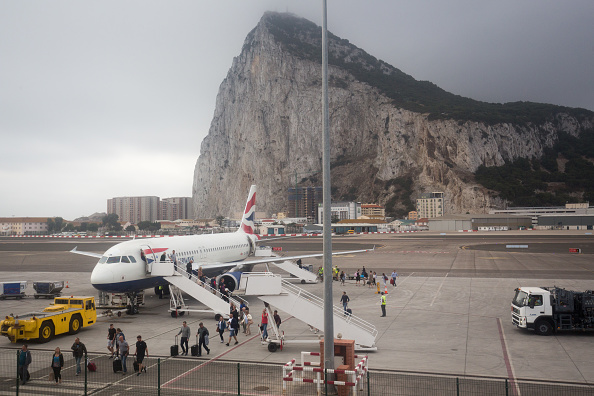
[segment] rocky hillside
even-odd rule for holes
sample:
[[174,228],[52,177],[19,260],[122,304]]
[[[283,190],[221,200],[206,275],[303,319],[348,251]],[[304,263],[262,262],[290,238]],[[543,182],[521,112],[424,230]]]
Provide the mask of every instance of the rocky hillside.
[[[447,213],[479,213],[501,204],[489,191],[475,182],[473,174],[480,165],[495,166],[520,158],[541,157],[546,148],[552,147],[561,131],[572,136],[594,132],[594,113],[585,110],[533,103],[489,104],[451,94],[428,82],[418,81],[342,39],[329,34],[329,99],[332,148],[332,200],[346,199],[384,204],[389,214],[401,216],[410,209],[421,192],[445,191]],[[254,30],[248,34],[240,55],[236,57],[218,93],[215,112],[208,136],[204,139],[195,169],[193,191],[195,215],[200,218],[227,215],[242,210],[251,183],[258,184],[258,209],[270,213],[287,209],[287,187],[298,185],[321,185],[321,28],[306,20],[290,14],[266,13]]]

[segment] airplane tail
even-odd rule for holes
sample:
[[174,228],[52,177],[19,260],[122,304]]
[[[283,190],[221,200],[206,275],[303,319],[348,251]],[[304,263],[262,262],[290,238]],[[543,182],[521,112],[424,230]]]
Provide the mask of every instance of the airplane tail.
[[254,221],[256,198],[256,185],[251,185],[242,219],[240,228],[237,232],[242,232],[248,234],[254,234]]

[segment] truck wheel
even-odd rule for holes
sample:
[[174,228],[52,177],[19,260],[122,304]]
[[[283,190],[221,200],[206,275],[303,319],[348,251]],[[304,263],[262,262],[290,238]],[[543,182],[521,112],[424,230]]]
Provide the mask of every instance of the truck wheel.
[[270,343],[269,342],[268,347],[269,352],[276,352],[277,348],[277,345],[274,343]]
[[217,313],[216,315],[215,313],[215,321],[216,321],[218,322],[221,316],[221,315]]
[[69,334],[77,334],[82,326],[82,320],[81,316],[77,314],[72,316],[69,325]]
[[551,335],[553,332],[553,327],[549,321],[545,320],[539,320],[535,325],[535,329],[536,333],[540,335],[547,336]]
[[39,342],[44,343],[49,341],[54,335],[54,327],[52,322],[50,321],[46,321],[42,323],[42,324],[39,331]]
[[171,311],[171,317],[173,318],[177,318],[178,316],[176,311]]

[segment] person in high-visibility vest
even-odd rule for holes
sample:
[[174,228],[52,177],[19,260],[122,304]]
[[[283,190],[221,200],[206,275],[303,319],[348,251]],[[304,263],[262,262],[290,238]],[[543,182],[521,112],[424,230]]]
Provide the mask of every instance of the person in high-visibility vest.
[[386,315],[386,295],[383,293],[382,292],[380,301],[381,303],[381,307],[382,313],[381,317],[385,317]]

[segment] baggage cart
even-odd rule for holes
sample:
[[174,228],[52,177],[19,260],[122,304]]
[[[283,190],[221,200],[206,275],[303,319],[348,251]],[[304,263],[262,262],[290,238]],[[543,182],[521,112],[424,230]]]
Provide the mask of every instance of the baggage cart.
[[27,281],[13,281],[11,282],[0,282],[0,300],[3,300],[7,298],[11,298],[22,299],[25,295],[25,290],[27,286]]
[[33,282],[33,287],[37,293],[34,294],[34,298],[37,299],[41,297],[48,298],[53,298],[61,296],[61,292],[64,287],[64,281],[53,281],[49,282]]

